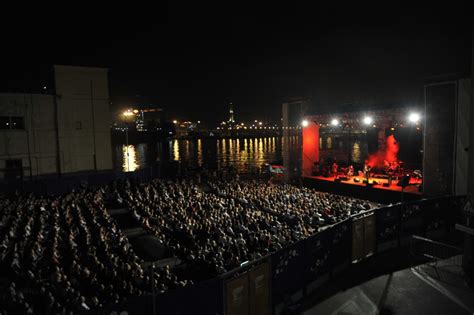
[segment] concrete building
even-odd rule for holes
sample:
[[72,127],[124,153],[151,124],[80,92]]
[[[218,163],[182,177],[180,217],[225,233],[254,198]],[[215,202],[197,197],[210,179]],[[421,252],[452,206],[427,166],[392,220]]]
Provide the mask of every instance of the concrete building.
[[109,99],[107,69],[66,66],[54,66],[55,91],[54,95],[42,94],[0,94],[0,178],[8,179],[53,174],[64,174],[84,171],[107,170],[112,169]]

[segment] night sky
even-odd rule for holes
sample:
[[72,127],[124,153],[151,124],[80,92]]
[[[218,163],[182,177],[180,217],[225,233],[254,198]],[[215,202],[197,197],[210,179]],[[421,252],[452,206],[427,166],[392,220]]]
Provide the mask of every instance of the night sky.
[[133,7],[117,5],[113,8],[99,9],[77,3],[58,8],[33,8],[27,12],[22,8],[5,9],[0,23],[2,38],[1,91],[39,91],[48,81],[48,70],[52,64],[84,65],[108,67],[112,110],[122,109],[135,102],[149,103],[166,108],[169,118],[202,120],[211,123],[227,118],[227,103],[229,99],[235,104],[236,120],[264,119],[278,120],[283,100],[294,96],[311,97],[314,107],[335,107],[350,104],[371,105],[401,103],[422,104],[422,85],[428,77],[443,74],[469,75],[471,58],[472,12],[469,6],[450,9],[446,6],[432,9],[387,5],[360,7],[318,5],[309,7],[292,7],[273,4],[259,7],[220,5],[186,4],[181,2],[174,5],[161,4],[150,7]]

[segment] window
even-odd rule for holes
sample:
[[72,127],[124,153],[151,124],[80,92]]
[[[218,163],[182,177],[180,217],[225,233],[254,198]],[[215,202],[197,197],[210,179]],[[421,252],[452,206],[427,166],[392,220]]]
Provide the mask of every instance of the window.
[[25,129],[24,118],[24,117],[1,116],[0,116],[0,129]]

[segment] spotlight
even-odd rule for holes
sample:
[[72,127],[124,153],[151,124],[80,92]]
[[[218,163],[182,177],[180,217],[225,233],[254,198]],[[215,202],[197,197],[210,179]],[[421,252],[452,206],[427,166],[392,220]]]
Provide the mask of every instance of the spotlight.
[[373,120],[372,117],[368,116],[367,116],[365,117],[364,117],[363,121],[365,125],[369,125],[372,124]]
[[408,116],[409,121],[413,123],[417,123],[420,119],[420,114],[416,113],[410,113],[409,118]]
[[332,119],[331,124],[333,126],[338,126],[339,125],[339,121],[336,119]]
[[303,127],[307,127],[309,124],[309,123],[306,119],[304,120],[303,120],[301,124],[302,124]]

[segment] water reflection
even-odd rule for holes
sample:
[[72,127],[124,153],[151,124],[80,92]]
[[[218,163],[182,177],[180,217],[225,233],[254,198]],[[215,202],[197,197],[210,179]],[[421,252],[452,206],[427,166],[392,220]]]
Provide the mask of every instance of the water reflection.
[[[179,140],[176,139],[172,141],[173,142],[172,151],[172,155],[173,153],[172,159],[175,161],[179,161],[180,159],[180,153],[179,144]],[[171,140],[170,143],[171,144]]]
[[355,141],[352,147],[351,154],[351,159],[353,162],[360,163],[361,156],[361,152],[359,143]]
[[199,139],[197,141],[197,153],[198,165],[201,166],[203,165],[203,160],[202,145],[202,141],[203,140]]
[[[292,137],[285,139],[277,137],[245,138],[241,139],[208,139],[180,140],[176,139],[159,143],[156,145],[140,144],[127,146],[129,153],[127,158],[127,153],[126,146],[116,146],[114,161],[115,167],[124,171],[131,171],[151,165],[157,161],[166,163],[174,161],[178,161],[191,168],[204,166],[210,168],[222,168],[233,167],[242,172],[250,171],[266,163],[280,162],[283,158],[282,150],[287,146],[290,151],[300,152],[298,136]],[[295,155],[290,152],[290,156]]]
[[332,138],[330,137],[328,137],[326,141],[327,145],[327,149],[332,149]]
[[123,171],[127,172],[131,172],[136,170],[139,166],[137,163],[136,151],[134,146],[132,145],[123,145],[122,148],[123,157],[123,161],[122,168],[123,166]]

